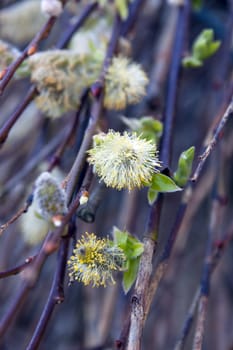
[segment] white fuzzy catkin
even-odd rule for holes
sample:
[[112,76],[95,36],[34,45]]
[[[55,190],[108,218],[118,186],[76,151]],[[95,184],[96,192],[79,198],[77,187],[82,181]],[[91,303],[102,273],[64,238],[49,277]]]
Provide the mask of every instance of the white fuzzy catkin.
[[66,194],[60,184],[54,176],[47,172],[43,172],[36,180],[35,185],[34,195],[34,199],[33,199],[36,204],[37,208],[37,212],[44,220],[49,222],[53,222],[53,217],[58,215],[62,215],[66,214],[67,210],[66,199]]
[[63,7],[61,1],[57,0],[42,0],[41,3],[41,12],[46,15],[56,17],[60,16],[63,10]]

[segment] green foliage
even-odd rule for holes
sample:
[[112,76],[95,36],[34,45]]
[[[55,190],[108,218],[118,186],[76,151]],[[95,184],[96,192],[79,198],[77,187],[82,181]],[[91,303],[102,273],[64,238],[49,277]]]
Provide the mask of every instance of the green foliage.
[[134,259],[128,260],[127,269],[124,273],[123,275],[123,279],[122,283],[125,294],[127,294],[130,289],[132,286],[136,278],[138,270],[140,259],[140,257]]
[[148,190],[147,194],[147,198],[150,205],[152,205],[156,200],[158,196],[158,191],[152,189],[152,188],[151,186]]
[[160,173],[157,173],[153,175],[151,184],[150,185],[147,196],[149,204],[153,204],[157,197],[157,194],[160,192],[164,193],[180,191],[182,189],[181,188],[177,186],[175,182],[169,177],[165,175]]
[[134,131],[139,135],[140,135],[144,138],[157,144],[162,134],[163,128],[163,124],[159,121],[150,116],[146,116],[139,119],[122,117],[122,121],[133,131]]
[[191,173],[192,167],[195,151],[195,147],[192,146],[192,147],[181,153],[178,163],[178,167],[175,173],[174,172],[174,177],[173,177],[177,185],[183,187],[185,186],[189,178]]
[[214,41],[214,33],[212,29],[204,29],[199,35],[194,42],[193,46],[192,47],[192,54],[189,56],[185,57],[182,61],[183,66],[187,68],[191,68],[189,67],[196,68],[202,66],[204,61],[205,60],[214,54],[218,49],[221,43],[220,41]]
[[144,248],[143,243],[142,243],[136,238],[131,235],[126,231],[121,231],[116,227],[114,227],[113,230],[114,242],[118,247],[122,249],[127,259],[126,270],[123,275],[123,288],[125,293],[127,293],[130,289],[134,282],[136,278],[137,273],[140,260],[140,257],[144,250]]

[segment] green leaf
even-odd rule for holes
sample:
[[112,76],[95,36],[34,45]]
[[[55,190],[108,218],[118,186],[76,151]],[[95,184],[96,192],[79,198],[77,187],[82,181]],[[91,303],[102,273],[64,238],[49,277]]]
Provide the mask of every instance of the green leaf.
[[192,46],[192,53],[190,56],[186,57],[182,60],[182,63],[184,67],[200,67],[203,63],[204,59],[205,60],[214,54],[218,49],[221,43],[220,41],[214,41],[214,33],[212,29],[204,29],[198,36],[195,40]]
[[150,187],[148,190],[147,194],[147,198],[150,205],[153,205],[156,200],[158,195],[158,191],[154,190]]
[[178,167],[175,173],[174,174],[174,179],[177,185],[184,187],[189,179],[192,170],[192,166],[195,152],[195,147],[192,146],[192,147],[181,153],[178,163]]
[[116,227],[114,225],[113,229],[113,233],[114,243],[121,248],[122,248],[123,250],[126,245],[128,238],[128,233],[120,230]]
[[159,192],[163,192],[165,193],[170,192],[174,192],[182,190],[181,188],[177,186],[175,182],[169,177],[165,175],[160,173],[157,173],[153,175],[151,186],[151,190]]
[[197,57],[192,56],[188,56],[183,58],[182,63],[183,67],[188,68],[198,68],[203,65],[203,62],[196,58]]
[[202,31],[196,39],[192,47],[193,55],[201,60],[205,60],[207,58],[211,56],[216,52],[220,45],[220,41],[213,41],[214,37],[214,33],[212,29],[207,29]]
[[140,135],[144,138],[153,142],[157,144],[162,134],[163,128],[163,124],[159,121],[150,116],[146,116],[139,119],[133,118],[127,118],[123,116],[121,118],[124,123],[125,124],[133,131],[134,131],[139,135]]
[[114,243],[124,251],[124,253],[128,260],[137,258],[138,257],[143,253],[144,247],[143,243],[142,243],[135,237],[131,235],[126,231],[121,231],[116,227],[114,227],[113,230]]
[[125,249],[125,255],[126,255],[128,259],[133,259],[138,257],[143,253],[144,249],[144,245],[135,237],[129,234],[128,233],[128,238]]
[[122,285],[123,283],[123,289],[126,295],[130,289],[135,281],[137,275],[140,259],[140,257],[138,257],[138,258],[130,260],[128,264],[128,270],[124,272],[123,276],[123,280]]

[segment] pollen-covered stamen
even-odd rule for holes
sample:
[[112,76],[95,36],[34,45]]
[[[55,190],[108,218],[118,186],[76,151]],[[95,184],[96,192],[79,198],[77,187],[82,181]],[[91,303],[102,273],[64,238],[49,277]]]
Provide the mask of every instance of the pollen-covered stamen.
[[122,270],[126,260],[125,256],[123,252],[120,248],[113,246],[111,241],[105,238],[99,239],[93,234],[87,234],[77,242],[76,247],[73,252],[73,254],[68,262],[70,282],[71,282],[76,280],[80,282],[84,283],[84,285],[92,284],[94,286],[106,286],[106,282],[114,283],[113,272],[117,270]]

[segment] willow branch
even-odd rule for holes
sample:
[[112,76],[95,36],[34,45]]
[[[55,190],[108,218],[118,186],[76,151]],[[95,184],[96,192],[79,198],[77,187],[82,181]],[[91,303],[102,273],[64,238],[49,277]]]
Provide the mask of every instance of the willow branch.
[[213,132],[212,136],[210,136],[210,140],[207,145],[204,151],[199,157],[199,162],[197,167],[193,175],[191,181],[196,182],[207,159],[214,148],[219,139],[220,139],[222,131],[226,124],[228,120],[232,117],[233,113],[233,100],[232,100],[220,120],[216,128]]
[[0,273],[0,279],[12,276],[12,275],[16,275],[23,271],[28,265],[29,264],[33,262],[36,256],[31,256],[33,257],[27,257],[29,258],[25,259],[25,262],[15,267],[5,271],[1,272]]
[[9,309],[0,322],[0,337],[3,336],[6,331],[17,315],[24,303],[29,292],[35,285],[39,277],[42,268],[48,256],[52,254],[57,251],[60,246],[61,238],[65,227],[70,221],[72,217],[76,211],[79,205],[80,196],[82,192],[79,192],[74,200],[70,206],[68,212],[64,217],[61,226],[48,234],[41,248],[33,262],[22,271],[21,276],[22,280],[22,284],[21,288],[16,296],[13,301]]
[[[174,348],[174,350],[182,350],[185,344],[185,340],[186,340],[189,333],[194,320],[194,318],[198,303],[200,299],[201,294],[201,290],[200,286],[199,286],[195,293],[192,301],[182,328],[181,334]],[[233,239],[233,225],[231,224],[229,229],[228,229],[224,239],[221,241],[216,242],[216,244],[214,244],[214,248],[211,257],[211,263],[210,278],[221,260],[222,257],[225,251]]]
[[29,90],[26,96],[20,104],[9,118],[0,129],[0,147],[5,142],[8,136],[11,129],[22,114],[23,112],[30,103],[34,98],[37,93],[37,91],[35,87],[33,85]]
[[52,315],[53,310],[57,304],[61,304],[64,300],[64,295],[63,286],[65,274],[65,268],[67,259],[69,242],[69,237],[63,237],[61,243],[58,254],[58,261],[52,285],[48,299],[40,319],[33,335],[31,339],[29,344],[26,349],[29,350],[34,350],[38,348],[41,342],[46,329],[48,323]]
[[75,132],[76,132],[80,117],[82,111],[85,103],[88,97],[89,89],[86,89],[83,93],[80,99],[80,105],[73,121],[70,127],[70,129],[62,143],[59,147],[55,154],[53,155],[48,168],[48,171],[52,171],[53,168],[58,164],[59,164],[61,158],[66,148],[67,147],[74,136]]
[[150,287],[149,297],[147,300],[147,308],[148,310],[151,303],[156,290],[157,290],[159,283],[163,277],[166,271],[168,265],[168,261],[174,244],[175,240],[180,228],[186,209],[191,197],[193,188],[201,173],[201,171],[209,155],[213,151],[218,139],[221,132],[227,121],[232,114],[233,103],[231,101],[225,112],[222,116],[211,139],[208,144],[206,149],[208,150],[204,157],[199,157],[199,161],[194,172],[195,176],[193,176],[186,186],[184,192],[182,199],[182,202],[178,210],[178,213],[174,224],[169,235],[169,237],[162,254],[160,258],[156,269],[152,277]]

